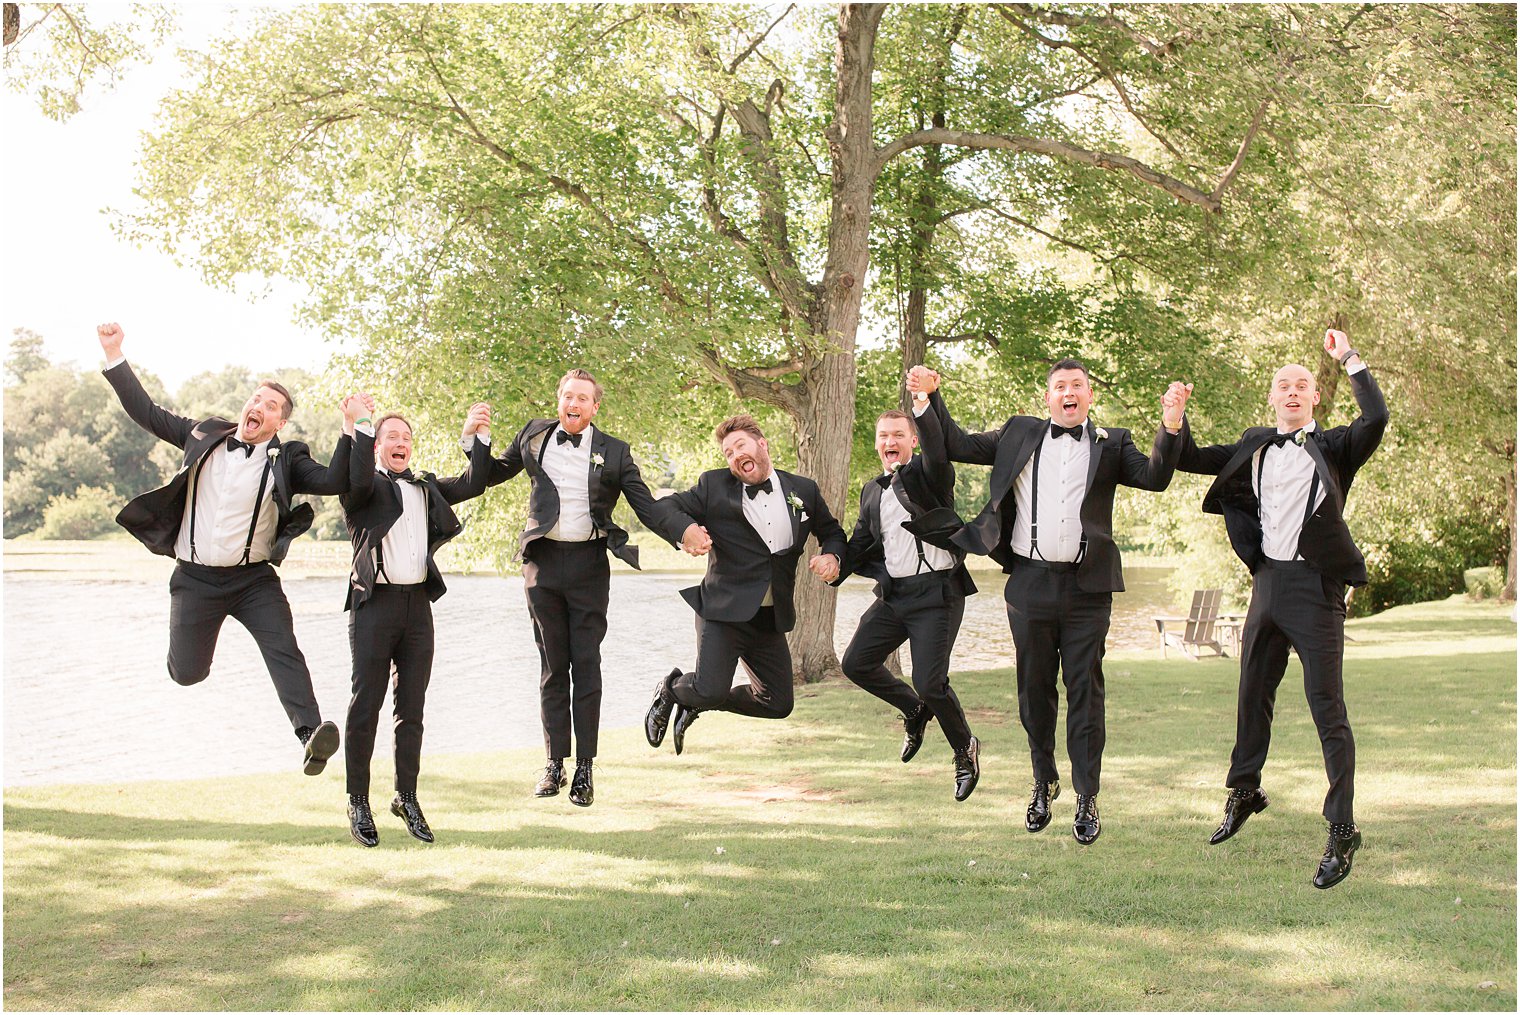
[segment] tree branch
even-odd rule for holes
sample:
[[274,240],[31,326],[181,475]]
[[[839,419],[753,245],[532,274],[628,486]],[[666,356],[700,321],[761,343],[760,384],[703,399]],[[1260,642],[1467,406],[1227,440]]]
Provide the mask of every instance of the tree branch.
[[789,5],[775,21],[763,31],[754,37],[742,52],[735,57],[727,66],[727,72],[731,75],[735,74],[738,68],[764,41],[773,29],[779,25],[791,12],[797,6],[793,3]]
[[1027,3],[998,4],[999,14],[1003,13],[1003,8],[1009,8],[1047,24],[1065,27],[1080,27],[1095,26],[1118,29],[1134,41],[1150,55],[1159,58],[1169,56],[1178,46],[1177,38],[1162,45],[1148,38],[1124,21],[1113,15],[1095,16],[1070,14],[1040,8]]
[[970,332],[951,335],[925,335],[926,344],[942,344],[980,340],[985,341],[994,349],[998,349],[1000,345],[999,338],[989,330]]
[[734,367],[724,362],[715,349],[704,346],[698,348],[701,362],[713,377],[728,387],[742,400],[755,400],[784,410],[794,415],[801,409],[796,392],[792,387],[765,379],[748,370]]
[[1250,146],[1261,125],[1271,100],[1270,96],[1262,100],[1244,137],[1234,159],[1221,178],[1210,196],[1217,204],[1241,167]]
[[1015,135],[995,135],[945,129],[931,128],[906,134],[877,149],[875,171],[879,172],[892,158],[906,150],[928,144],[946,144],[987,150],[1000,149],[1028,152],[1074,161],[1110,171],[1125,172],[1170,194],[1178,200],[1217,214],[1221,206],[1217,198],[1133,158],[1118,154],[1092,151],[1056,140]]

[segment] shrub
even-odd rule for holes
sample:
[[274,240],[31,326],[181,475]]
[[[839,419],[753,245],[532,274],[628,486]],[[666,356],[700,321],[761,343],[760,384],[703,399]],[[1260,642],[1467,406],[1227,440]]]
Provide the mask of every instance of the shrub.
[[115,516],[120,508],[119,499],[112,491],[100,487],[87,486],[78,488],[73,494],[51,498],[44,512],[42,525],[37,533],[39,538],[54,540],[88,540],[110,533],[116,528]]

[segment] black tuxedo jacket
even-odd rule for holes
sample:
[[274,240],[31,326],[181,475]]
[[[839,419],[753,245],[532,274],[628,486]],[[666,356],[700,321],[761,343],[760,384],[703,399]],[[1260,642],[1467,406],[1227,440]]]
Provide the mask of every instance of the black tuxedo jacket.
[[[354,484],[341,500],[354,549],[354,557],[344,610],[356,607],[373,596],[377,578],[372,550],[381,545],[385,536],[402,515],[402,500],[395,481],[372,471],[367,479]],[[453,505],[481,495],[485,490],[490,461],[489,446],[477,439],[473,443],[469,466],[457,477],[440,479],[430,472],[419,473],[419,478],[425,494],[427,535],[426,588],[430,601],[436,601],[445,593],[446,586],[434,560],[436,551],[463,531],[463,526],[452,509]]]
[[[591,520],[596,529],[606,534],[608,550],[634,568],[639,569],[638,546],[629,543],[628,533],[612,521],[612,512],[620,494],[625,497],[642,524],[658,531],[654,499],[643,479],[627,443],[593,427],[588,488]],[[558,524],[560,508],[559,492],[541,466],[544,445],[559,424],[557,419],[532,419],[525,425],[502,455],[491,460],[486,485],[495,486],[526,470],[531,480],[528,516],[524,531],[520,535],[517,557],[521,557],[531,542],[544,536]],[[599,455],[603,463],[599,465],[594,459]]]
[[[1313,462],[1326,496],[1313,515],[1306,520],[1300,538],[1299,553],[1322,573],[1353,586],[1365,585],[1368,580],[1364,557],[1354,542],[1343,517],[1346,498],[1356,473],[1378,447],[1388,421],[1388,407],[1369,369],[1348,376],[1361,413],[1351,424],[1327,429],[1318,428],[1306,435],[1305,448]],[[1186,472],[1217,476],[1204,497],[1203,511],[1223,515],[1232,547],[1254,575],[1264,559],[1259,501],[1253,488],[1254,456],[1277,431],[1275,426],[1248,428],[1237,443],[1198,448],[1185,430],[1178,468]]]
[[[184,451],[183,464],[167,484],[130,501],[115,519],[156,554],[171,556],[183,518],[190,477],[202,458],[238,429],[236,423],[217,416],[195,421],[155,405],[125,361],[104,371],[129,417],[141,427]],[[276,565],[283,561],[292,540],[310,528],[315,513],[309,503],[292,503],[296,494],[333,495],[347,491],[356,479],[373,472],[373,437],[360,433],[353,437],[341,435],[328,466],[314,461],[305,442],[280,443],[278,436],[271,439],[273,498],[279,515],[269,562]]]
[[921,451],[890,476],[878,476],[862,485],[859,514],[842,563],[839,577],[833,584],[838,585],[851,573],[877,580],[876,595],[880,598],[891,581],[885,562],[880,504],[884,496],[894,496],[908,510],[909,520],[903,527],[924,542],[950,551],[956,559],[950,582],[965,596],[978,591],[964,565],[965,550],[953,543],[953,535],[964,526],[954,509],[955,472],[946,455],[943,431],[936,412],[931,409],[915,419]]
[[814,480],[773,468],[781,495],[789,501],[795,496],[802,503],[800,508],[787,504],[793,525],[793,543],[788,549],[774,555],[745,517],[743,509],[744,484],[726,468],[704,472],[694,487],[658,500],[661,512],[659,531],[675,545],[692,522],[705,526],[713,542],[702,585],[682,590],[682,595],[703,619],[737,623],[752,620],[759,611],[767,587],[772,590],[777,631],[786,632],[795,626],[794,590],[799,561],[809,535],[817,535],[823,553],[833,553],[842,561],[848,548],[845,532],[829,510]]
[[[1108,427],[1102,440],[1097,437],[1097,428],[1090,419],[1086,425],[1088,439],[1093,441],[1086,490],[1079,514],[1087,549],[1078,567],[1078,588],[1091,593],[1124,591],[1120,554],[1112,536],[1112,509],[1116,487],[1122,485],[1159,492],[1167,487],[1177,466],[1182,434],[1174,435],[1159,426],[1149,457],[1137,449],[1128,430]],[[953,536],[955,544],[970,552],[989,555],[1009,572],[1014,561],[1010,541],[1017,500],[1012,496],[1013,484],[1048,431],[1048,420],[1026,416],[1012,416],[1000,430],[968,435],[953,421],[937,391],[930,395],[931,409],[940,414],[949,460],[992,466],[989,501],[979,515]]]

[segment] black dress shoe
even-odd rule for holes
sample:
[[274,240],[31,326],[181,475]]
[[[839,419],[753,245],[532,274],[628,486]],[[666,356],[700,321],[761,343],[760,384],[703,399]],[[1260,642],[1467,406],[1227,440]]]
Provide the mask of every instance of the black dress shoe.
[[1061,788],[1059,780],[1049,782],[1037,781],[1034,784],[1030,803],[1026,811],[1026,830],[1032,833],[1039,832],[1049,824],[1052,815],[1050,803],[1059,798]]
[[976,787],[980,776],[979,755],[979,740],[973,735],[965,748],[955,752],[954,758],[955,774],[955,799],[959,802],[968,798]]
[[901,761],[907,764],[916,754],[922,745],[927,725],[934,717],[928,706],[921,702],[915,711],[903,715],[904,737],[901,754]]
[[575,772],[568,797],[573,806],[588,807],[592,805],[594,795],[592,773],[593,761],[588,758],[577,759]]
[[415,796],[407,797],[398,793],[391,803],[390,808],[392,814],[403,819],[409,833],[415,838],[426,843],[433,843],[435,840]]
[[567,783],[562,759],[553,758],[548,760],[543,775],[535,786],[534,793],[535,797],[548,797],[556,795]]
[[351,800],[347,810],[352,837],[361,845],[367,847],[375,847],[378,843],[378,834],[373,815],[367,799],[356,801]]
[[1314,886],[1319,889],[1328,889],[1338,884],[1348,876],[1351,870],[1353,857],[1362,844],[1362,837],[1358,827],[1351,825],[1331,826],[1326,847],[1313,879]]
[[333,721],[324,721],[306,738],[303,762],[303,770],[306,775],[317,775],[323,771],[328,760],[335,754],[339,744],[339,729]]
[[682,672],[678,669],[673,669],[669,675],[660,679],[656,686],[654,698],[646,715],[644,725],[647,741],[651,747],[658,748],[662,745],[676,702],[670,690],[670,685]]
[[1073,836],[1081,845],[1088,845],[1097,840],[1102,830],[1095,795],[1077,795],[1077,809],[1073,826]]
[[1267,796],[1259,787],[1255,789],[1231,789],[1225,805],[1224,815],[1221,823],[1209,840],[1211,845],[1219,844],[1236,834],[1250,816],[1266,809],[1269,803]]
[[700,715],[700,711],[678,704],[675,711],[673,726],[673,738],[675,753],[679,755],[683,752],[685,735],[688,729]]

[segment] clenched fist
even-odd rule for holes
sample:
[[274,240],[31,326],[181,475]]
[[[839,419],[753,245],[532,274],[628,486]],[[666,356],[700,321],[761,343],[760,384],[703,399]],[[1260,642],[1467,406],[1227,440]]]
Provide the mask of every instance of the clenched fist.
[[687,527],[682,537],[681,547],[684,551],[693,556],[705,555],[711,549],[712,543],[711,538],[704,526],[693,523]]
[[1348,336],[1344,332],[1334,329],[1327,329],[1324,340],[1324,349],[1338,360],[1342,360],[1345,355],[1351,348]]
[[1170,430],[1176,430],[1181,427],[1187,401],[1193,390],[1193,384],[1173,381],[1162,398],[1163,412],[1163,425]]
[[833,554],[820,554],[812,557],[808,563],[809,570],[825,582],[831,582],[838,577],[840,567],[838,558]]
[[491,408],[487,403],[477,402],[470,407],[462,432],[462,437],[467,439],[473,435],[484,437],[490,437]]
[[118,323],[113,322],[97,325],[97,336],[101,346],[107,357],[108,361],[118,358],[121,354],[121,348],[124,337],[124,331]]

